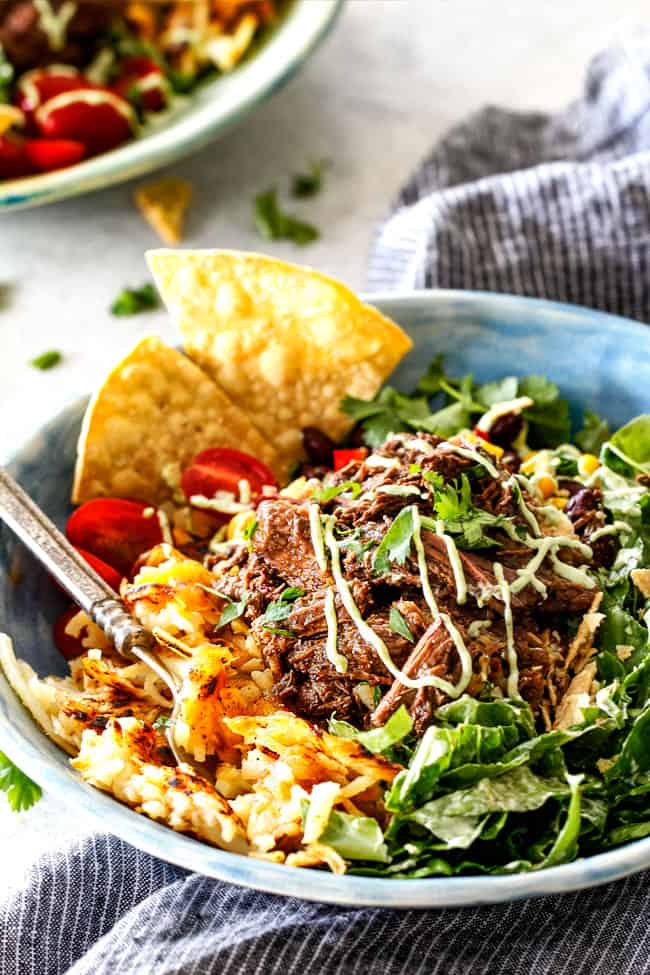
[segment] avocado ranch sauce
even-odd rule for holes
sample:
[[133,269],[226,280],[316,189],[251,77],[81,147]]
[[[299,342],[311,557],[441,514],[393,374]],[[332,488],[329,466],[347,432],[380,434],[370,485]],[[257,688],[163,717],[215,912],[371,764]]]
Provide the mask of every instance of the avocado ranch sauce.
[[[440,620],[452,639],[458,654],[461,671],[457,685],[434,675],[411,678],[395,665],[385,642],[362,617],[341,568],[339,546],[334,534],[335,516],[322,516],[318,502],[312,500],[308,506],[312,546],[321,572],[328,572],[327,549],[337,592],[345,609],[362,637],[376,652],[386,668],[399,682],[410,688],[436,687],[452,698],[457,698],[465,691],[472,677],[472,658],[459,631],[447,614],[440,612],[431,587],[421,533],[422,526],[417,504],[409,505],[412,521],[412,543],[416,554],[422,592],[434,621]],[[503,565],[497,561],[492,564],[497,584],[481,597],[480,606],[496,596],[503,604],[506,635],[506,658],[508,665],[507,689],[509,697],[519,698],[519,674],[510,597],[530,585],[545,599],[548,589],[537,573],[547,557],[557,575],[590,589],[597,585],[585,569],[568,565],[559,559],[557,553],[562,548],[574,549],[585,558],[592,558],[592,548],[573,537],[564,534],[543,536],[537,517],[525,502],[520,484],[535,495],[538,487],[523,475],[513,474],[503,485],[511,488],[521,514],[533,533],[519,534],[510,520],[505,518],[500,526],[512,540],[533,550],[535,554],[525,566],[517,570],[517,578],[508,583]],[[445,531],[444,520],[437,518],[434,530],[444,543],[455,583],[457,605],[467,602],[467,585],[461,557],[453,537]],[[337,648],[337,622],[333,589],[327,588],[325,600],[325,616],[327,624],[326,655],[339,673],[347,673],[348,660]],[[439,448],[444,452],[454,453],[483,467],[489,476],[498,480],[499,472],[493,463],[475,448],[447,441]],[[376,493],[407,497],[422,494],[415,486],[385,485],[377,488]],[[505,405],[507,409],[498,404],[491,410],[491,422],[511,411],[512,405],[521,410],[530,403],[525,397]],[[562,513],[550,505],[538,507],[537,512],[551,523],[561,523]],[[370,467],[389,469],[396,465],[393,460],[372,454],[366,462]],[[428,454],[430,446],[415,436],[402,434],[399,440]],[[600,530],[600,536],[629,527],[625,523],[617,522]],[[490,621],[480,621],[483,625],[470,628],[470,637],[476,637],[482,628],[491,626]],[[371,497],[376,491],[369,491],[363,496]]]

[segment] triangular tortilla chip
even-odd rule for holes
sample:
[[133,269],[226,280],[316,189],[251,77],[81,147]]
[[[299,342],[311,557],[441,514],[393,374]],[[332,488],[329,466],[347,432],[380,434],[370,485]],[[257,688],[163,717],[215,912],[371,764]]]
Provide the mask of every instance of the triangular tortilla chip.
[[336,440],[341,440],[353,422],[340,411],[340,400],[346,395],[370,399],[413,344],[403,331],[375,309],[365,304],[340,283],[317,272],[257,254],[228,251],[153,250],[146,255],[160,293],[182,335],[187,353],[200,364],[250,417],[288,465],[302,456],[301,429],[313,424]]
[[185,214],[191,200],[192,190],[191,184],[185,180],[174,177],[168,177],[138,187],[134,192],[135,201],[143,216],[165,243],[176,244],[181,240]]
[[246,416],[201,369],[180,352],[152,336],[143,339],[111,372],[88,406],[80,434],[72,500],[77,504],[95,497],[111,496],[136,499],[158,504],[172,497],[173,491],[163,475],[164,466],[171,464],[187,465],[197,453],[210,447],[224,446],[248,452],[277,470],[275,453]]

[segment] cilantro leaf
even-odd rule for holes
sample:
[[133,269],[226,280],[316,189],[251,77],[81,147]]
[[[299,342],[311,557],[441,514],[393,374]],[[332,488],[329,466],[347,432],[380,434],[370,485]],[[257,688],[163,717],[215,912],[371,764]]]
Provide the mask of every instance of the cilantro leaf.
[[4,753],[0,752],[0,790],[6,794],[11,809],[16,812],[30,809],[42,796],[42,789],[10,761]]
[[159,300],[158,295],[154,287],[151,283],[145,283],[139,288],[124,288],[118,295],[113,302],[110,309],[111,313],[116,316],[128,316],[139,313],[143,311],[155,308],[159,305]]
[[390,609],[389,616],[389,628],[394,632],[401,636],[409,642],[415,642],[415,639],[405,619],[396,606],[392,605]]
[[324,173],[330,165],[330,161],[323,159],[311,161],[306,172],[298,173],[294,174],[292,181],[292,187],[291,191],[293,196],[299,198],[311,197],[319,193],[322,189]]
[[49,370],[57,365],[61,362],[63,357],[61,352],[57,350],[48,350],[35,358],[29,363],[34,367],[44,371]]
[[445,522],[453,522],[460,521],[468,515],[472,507],[471,488],[467,476],[462,474],[460,489],[449,483],[439,487],[434,487],[434,506],[437,516]]
[[412,539],[414,531],[413,514],[413,506],[407,506],[398,513],[377,549],[373,561],[373,572],[377,575],[390,572],[390,563],[395,562],[401,565],[405,562],[410,552]]
[[219,620],[214,628],[214,633],[218,630],[242,616],[245,610],[247,604],[250,598],[250,594],[245,594],[239,602],[229,601],[223,610]]
[[277,628],[265,625],[264,627],[267,631],[273,635],[281,636],[289,638],[295,638],[295,633],[289,629]]
[[427,429],[425,424],[431,415],[427,399],[421,396],[411,397],[401,393],[391,387],[384,387],[374,400],[367,401],[348,396],[341,401],[341,410],[357,421],[363,421],[364,442],[371,448],[379,447],[390,434],[410,429]]
[[289,631],[281,631],[273,629],[269,624],[285,621],[291,612],[291,603],[305,594],[305,590],[298,587],[289,587],[283,591],[278,600],[269,603],[264,614],[260,618],[260,622],[264,628],[272,632],[280,633],[280,635],[294,635]]
[[153,723],[153,728],[158,730],[165,729],[171,726],[173,723],[171,716],[165,715],[159,715]]
[[270,189],[257,195],[254,202],[255,225],[261,237],[270,240],[287,239],[300,246],[306,245],[318,239],[320,235],[317,228],[282,211],[278,203],[276,189]]
[[583,427],[576,434],[574,439],[576,443],[584,452],[598,455],[600,449],[609,436],[610,432],[608,423],[594,412],[590,410],[586,409],[583,415]]
[[342,494],[347,492],[351,493],[353,499],[357,497],[361,491],[361,483],[353,481],[346,481],[341,484],[318,489],[312,494],[312,499],[320,503],[325,503]]
[[14,70],[13,66],[5,54],[2,44],[0,44],[0,103],[9,103],[11,100],[11,89],[14,78]]

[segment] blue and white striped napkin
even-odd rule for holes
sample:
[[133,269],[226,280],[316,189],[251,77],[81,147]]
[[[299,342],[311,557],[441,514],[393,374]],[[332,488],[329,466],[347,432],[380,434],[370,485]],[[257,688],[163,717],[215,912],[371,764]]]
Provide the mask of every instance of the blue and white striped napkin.
[[[34,866],[19,893],[0,900],[0,975],[305,975],[366,975],[470,975],[563,975],[639,975],[650,972],[650,872],[590,891],[477,909],[407,912],[339,908],[275,897],[210,880],[160,862],[113,837],[88,835],[70,848],[49,853]],[[391,215],[378,231],[370,259],[370,288],[458,287],[529,294],[586,304],[650,322],[650,38],[642,36],[597,58],[589,69],[585,96],[556,117],[487,108],[450,132],[404,187]]]

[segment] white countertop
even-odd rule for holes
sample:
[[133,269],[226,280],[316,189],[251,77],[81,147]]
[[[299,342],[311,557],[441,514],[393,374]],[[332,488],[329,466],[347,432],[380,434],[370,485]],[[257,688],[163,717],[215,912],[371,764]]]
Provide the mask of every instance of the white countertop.
[[[555,109],[578,93],[589,57],[647,15],[646,0],[620,0],[614,5],[598,0],[550,0],[546,4],[522,0],[350,0],[332,36],[300,75],[222,140],[193,158],[169,168],[193,181],[195,193],[184,245],[259,249],[310,264],[338,276],[354,287],[363,287],[370,233],[401,183],[444,130],[487,101],[522,109]],[[0,443],[32,430],[76,394],[88,391],[137,337],[155,330],[173,340],[174,335],[162,311],[120,320],[106,311],[116,293],[126,284],[138,285],[147,279],[142,253],[158,241],[131,204],[132,187],[128,184],[56,205],[0,217],[0,281],[8,295],[0,309]],[[251,202],[256,193],[274,184],[285,188],[290,175],[310,159],[323,157],[333,160],[325,193],[294,208],[322,229],[322,239],[306,249],[260,241],[253,228]],[[83,830],[82,810],[65,811],[47,796],[28,814],[12,815],[0,795],[0,854],[4,883],[16,883],[27,864],[44,849]],[[54,346],[64,351],[65,363],[47,374],[26,365],[32,357]]]

